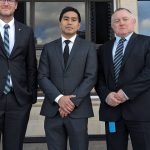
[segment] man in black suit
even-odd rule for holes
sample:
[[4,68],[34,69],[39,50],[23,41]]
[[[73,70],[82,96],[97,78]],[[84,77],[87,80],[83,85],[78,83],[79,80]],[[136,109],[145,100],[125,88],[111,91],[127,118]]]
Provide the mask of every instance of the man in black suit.
[[132,13],[128,9],[122,8],[118,8],[112,15],[111,22],[112,28],[115,34],[115,39],[110,40],[100,47],[98,54],[99,65],[98,70],[98,79],[96,89],[101,101],[100,110],[100,120],[105,121],[106,128],[107,150],[127,150],[128,140],[128,136],[129,134],[131,139],[133,150],[150,150],[150,37],[134,33],[135,19]]
[[94,44],[86,40],[79,38],[76,33],[80,26],[81,17],[77,9],[71,7],[67,7],[62,10],[59,20],[60,29],[62,34],[60,38],[45,45],[42,52],[40,60],[38,80],[41,88],[45,95],[45,99],[42,106],[41,114],[45,116],[45,129],[48,147],[49,150],[67,150],[67,140],[68,136],[71,150],[88,150],[88,139],[87,128],[88,118],[93,116],[93,112],[92,107],[90,96],[90,92],[94,85],[96,81],[97,59],[96,52]]
[[0,69],[1,67],[0,76],[0,129],[2,133],[3,145],[3,150],[22,150],[24,138],[29,117],[29,115],[32,103],[35,103],[37,98],[37,94],[36,83],[37,85],[36,76],[37,72],[36,65],[36,56],[35,51],[34,36],[32,31],[30,28],[15,20],[13,16],[16,9],[17,9],[17,5],[18,1],[16,0],[0,0],[0,34],[1,32],[0,39]]

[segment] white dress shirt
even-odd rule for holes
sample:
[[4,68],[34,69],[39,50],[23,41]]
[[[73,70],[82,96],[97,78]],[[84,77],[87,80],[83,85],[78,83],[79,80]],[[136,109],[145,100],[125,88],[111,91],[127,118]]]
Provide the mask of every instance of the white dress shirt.
[[[14,46],[15,40],[15,31],[14,18],[8,23],[6,23],[0,19],[0,30],[1,36],[4,42],[4,32],[5,28],[4,30],[4,25],[7,24],[9,25],[8,31],[9,35],[9,47],[10,55]],[[10,79],[10,85],[13,86],[12,83],[12,79]],[[11,75],[11,72],[10,73]]]

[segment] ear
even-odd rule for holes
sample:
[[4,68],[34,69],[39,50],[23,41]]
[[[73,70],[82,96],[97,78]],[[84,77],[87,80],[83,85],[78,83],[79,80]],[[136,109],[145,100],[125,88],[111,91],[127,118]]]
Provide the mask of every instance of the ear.
[[59,28],[61,28],[61,22],[59,22]]
[[79,22],[78,27],[78,31],[80,28],[81,24]]
[[136,23],[136,19],[134,17],[133,22],[135,25]]
[[15,10],[16,10],[18,6],[18,2],[16,2],[15,5]]

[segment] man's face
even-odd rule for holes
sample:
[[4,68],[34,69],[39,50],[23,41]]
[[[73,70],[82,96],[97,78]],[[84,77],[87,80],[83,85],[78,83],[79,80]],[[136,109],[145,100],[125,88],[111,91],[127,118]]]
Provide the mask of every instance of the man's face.
[[79,30],[80,26],[78,15],[74,12],[72,11],[71,11],[64,13],[64,14],[59,24],[60,26],[61,31],[63,36],[67,38],[69,38],[76,34],[77,31]]
[[134,32],[135,22],[136,22],[133,16],[128,11],[124,10],[120,10],[113,14],[112,19],[112,28],[115,34],[120,37],[124,37],[128,36],[131,32]]
[[14,0],[0,0],[0,17],[3,18],[11,18],[13,15],[17,7],[17,2]]

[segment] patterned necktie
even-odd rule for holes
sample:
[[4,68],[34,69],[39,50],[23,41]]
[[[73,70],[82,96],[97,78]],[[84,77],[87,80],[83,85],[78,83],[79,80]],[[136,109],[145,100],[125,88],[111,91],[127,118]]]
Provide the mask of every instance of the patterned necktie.
[[[4,26],[4,47],[8,58],[10,54],[9,47],[9,35],[8,30],[9,26],[10,25],[6,24]],[[3,93],[4,91],[4,95],[5,94],[9,93],[11,89],[10,81],[11,79],[10,72],[8,69],[8,73],[5,86],[4,89]]]
[[66,67],[66,65],[69,57],[69,48],[68,44],[70,43],[70,40],[66,40],[64,41],[66,45],[65,46],[63,55],[64,59],[64,63]]
[[123,53],[124,43],[126,39],[122,39],[124,38],[120,39],[118,44],[116,50],[114,58],[114,67],[115,81],[117,84],[118,80],[118,79],[120,71],[122,61],[123,55]]
[[4,26],[4,47],[8,58],[10,54],[9,45],[9,35],[8,30],[9,26],[10,25],[6,24]]

